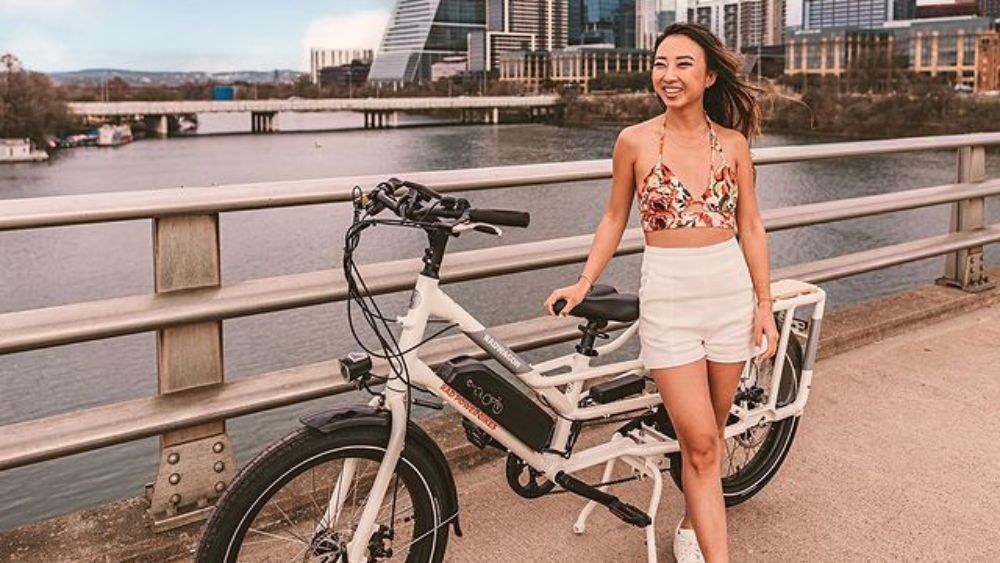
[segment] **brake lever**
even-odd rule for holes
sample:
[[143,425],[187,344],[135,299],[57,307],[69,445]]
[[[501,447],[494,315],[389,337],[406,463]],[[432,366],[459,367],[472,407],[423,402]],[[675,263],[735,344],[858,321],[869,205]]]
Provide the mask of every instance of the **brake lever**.
[[470,222],[456,224],[452,229],[453,232],[460,233],[465,231],[472,230],[501,237],[503,236],[502,230],[496,226],[488,223]]

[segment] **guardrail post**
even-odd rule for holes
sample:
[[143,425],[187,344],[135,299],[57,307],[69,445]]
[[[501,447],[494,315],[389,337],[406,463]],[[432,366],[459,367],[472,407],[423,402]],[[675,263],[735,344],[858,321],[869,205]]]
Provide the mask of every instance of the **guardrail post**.
[[[979,292],[995,287],[995,282],[989,280],[986,271],[983,246],[976,246],[946,255],[945,276],[936,280],[939,284],[957,287],[969,292]],[[950,232],[974,230],[985,227],[985,196],[955,202],[952,207],[950,226]],[[985,159],[985,146],[968,146],[958,149],[957,168],[957,183],[983,182],[986,178]]]
[[[159,469],[156,482],[146,487],[155,531],[159,532],[206,518],[211,505],[226,487],[235,473],[235,463],[223,420],[167,432],[161,436]],[[154,219],[153,230],[155,288],[156,294],[221,285],[218,214],[204,215],[166,217]],[[222,321],[210,321],[165,328],[157,332],[158,395],[165,395],[203,386],[222,383],[223,377]]]

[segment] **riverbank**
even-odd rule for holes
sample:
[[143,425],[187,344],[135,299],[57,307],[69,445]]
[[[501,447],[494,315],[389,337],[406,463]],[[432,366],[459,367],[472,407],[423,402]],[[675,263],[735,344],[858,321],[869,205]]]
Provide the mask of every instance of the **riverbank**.
[[[765,133],[808,135],[854,139],[869,139],[970,133],[997,130],[1000,126],[1000,97],[963,96],[940,93],[924,96],[837,95],[826,91],[815,91],[796,97],[776,96],[764,101],[765,117],[763,128]],[[651,92],[608,95],[585,95],[566,99],[562,125],[581,127],[600,125],[627,125],[651,118],[662,112],[662,106]]]

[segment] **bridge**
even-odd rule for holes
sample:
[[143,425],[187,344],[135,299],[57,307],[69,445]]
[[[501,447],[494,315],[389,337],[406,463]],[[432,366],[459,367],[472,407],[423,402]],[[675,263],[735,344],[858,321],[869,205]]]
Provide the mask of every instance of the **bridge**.
[[167,135],[167,118],[210,113],[249,113],[251,117],[251,131],[255,133],[278,132],[279,128],[278,114],[282,112],[359,112],[364,114],[366,128],[398,127],[400,112],[450,111],[459,114],[462,122],[499,123],[503,109],[529,111],[532,116],[544,116],[560,105],[559,97],[554,95],[536,95],[532,96],[478,96],[399,98],[339,98],[317,99],[204,101],[175,101],[75,102],[68,104],[71,112],[92,120],[115,118],[137,118],[149,121],[158,135]]
[[[901,553],[980,554],[995,527],[996,489],[985,484],[961,485],[963,479],[987,479],[997,463],[983,417],[997,398],[996,306],[1000,297],[983,258],[983,246],[1000,241],[1000,224],[986,223],[985,201],[1000,194],[1000,179],[986,177],[985,146],[1000,144],[1000,133],[992,133],[755,149],[757,165],[927,150],[956,150],[957,171],[954,183],[763,211],[770,232],[940,205],[950,205],[952,221],[947,233],[775,269],[772,279],[795,278],[820,283],[940,255],[945,262],[940,283],[828,316],[813,396],[804,419],[805,437],[793,449],[790,468],[756,500],[733,512],[734,538],[750,542],[733,556],[749,560],[798,559],[841,560],[862,550],[849,534],[863,535],[860,546],[874,545],[886,559]],[[372,186],[381,176],[9,200],[0,208],[0,230],[26,230],[118,221],[152,222],[155,292],[0,314],[0,355],[131,334],[155,331],[158,362],[157,395],[0,426],[0,472],[151,436],[160,436],[160,469],[147,496],[0,533],[0,556],[26,561],[105,559],[183,559],[211,505],[236,470],[225,426],[226,419],[352,390],[331,360],[229,381],[223,372],[222,323],[229,319],[344,300],[347,286],[340,271],[330,270],[227,283],[220,280],[219,214],[243,210],[349,202],[353,185]],[[566,494],[516,523],[503,518],[532,512],[510,508],[508,515],[496,514],[499,500],[483,506],[479,470],[496,472],[496,466],[478,465],[459,475],[461,500],[482,537],[455,541],[452,561],[499,560],[514,547],[506,538],[489,535],[491,527],[521,526],[531,553],[553,554],[549,561],[571,561],[586,553],[642,553],[641,541],[609,520],[576,545],[557,524],[569,500]],[[585,262],[592,236],[586,235],[452,253],[442,271],[442,284]],[[409,173],[404,176],[446,192],[512,188],[610,178],[610,160]],[[522,351],[577,339],[576,321],[541,317],[490,328],[492,333]],[[361,270],[373,295],[409,290],[419,267],[416,259],[366,265]],[[458,468],[491,461],[465,443],[453,414],[425,421]],[[459,354],[485,355],[461,335],[429,342],[420,355],[433,366]],[[626,231],[616,255],[641,253],[643,236],[637,229]],[[674,491],[664,504],[665,518],[675,518],[679,505]],[[933,467],[948,495],[923,479]],[[600,439],[609,429],[599,429],[582,440]]]

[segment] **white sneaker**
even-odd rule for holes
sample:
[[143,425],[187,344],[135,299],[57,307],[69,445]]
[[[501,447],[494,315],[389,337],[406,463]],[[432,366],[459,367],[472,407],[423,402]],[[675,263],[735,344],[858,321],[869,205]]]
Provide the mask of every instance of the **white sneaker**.
[[678,524],[674,535],[673,544],[673,551],[675,559],[677,563],[706,563],[702,553],[694,529],[681,528],[682,519]]

